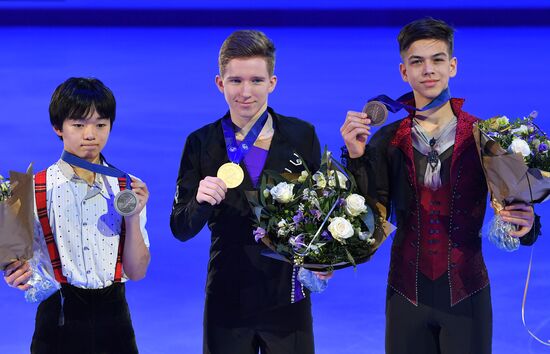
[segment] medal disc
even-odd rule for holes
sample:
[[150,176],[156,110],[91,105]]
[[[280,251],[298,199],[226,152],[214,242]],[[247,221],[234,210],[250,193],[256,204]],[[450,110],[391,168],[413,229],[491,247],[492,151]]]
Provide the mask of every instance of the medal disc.
[[364,107],[362,112],[367,114],[369,119],[371,120],[371,126],[378,126],[384,124],[388,117],[388,110],[386,106],[382,103],[378,101],[372,101],[367,103]]
[[116,196],[114,201],[114,205],[115,209],[120,215],[125,216],[129,216],[135,213],[138,206],[138,199],[136,194],[131,190],[126,189],[119,192]]
[[241,167],[237,164],[229,162],[224,164],[218,169],[217,173],[217,177],[223,180],[228,188],[234,188],[240,185],[244,179],[244,172]]

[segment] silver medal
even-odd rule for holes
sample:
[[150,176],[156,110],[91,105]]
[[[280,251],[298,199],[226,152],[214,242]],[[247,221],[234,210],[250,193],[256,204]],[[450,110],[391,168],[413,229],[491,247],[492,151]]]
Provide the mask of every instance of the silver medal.
[[126,189],[119,192],[116,196],[114,202],[114,206],[116,210],[120,215],[125,216],[129,216],[135,214],[138,206],[138,199],[136,194],[131,190]]

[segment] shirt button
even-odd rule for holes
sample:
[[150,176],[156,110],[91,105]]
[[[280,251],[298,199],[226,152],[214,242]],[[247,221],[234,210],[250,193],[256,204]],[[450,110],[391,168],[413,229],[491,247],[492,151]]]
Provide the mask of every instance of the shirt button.
[[88,251],[89,249],[86,245],[83,249],[84,251]]
[[82,204],[85,205],[86,203],[86,201],[83,201]]
[[92,272],[89,270],[87,270],[86,273],[89,274]]
[[82,224],[83,226],[87,226],[89,224],[87,222],[83,222]]

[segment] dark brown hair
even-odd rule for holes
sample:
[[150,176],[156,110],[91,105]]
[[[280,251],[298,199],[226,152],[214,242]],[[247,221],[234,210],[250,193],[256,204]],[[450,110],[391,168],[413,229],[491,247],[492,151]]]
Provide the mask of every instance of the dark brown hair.
[[401,56],[415,41],[425,39],[432,39],[444,41],[448,47],[449,56],[453,56],[454,38],[454,29],[442,20],[438,20],[430,17],[426,17],[412,22],[403,27],[400,32],[397,39],[399,44],[399,49]]

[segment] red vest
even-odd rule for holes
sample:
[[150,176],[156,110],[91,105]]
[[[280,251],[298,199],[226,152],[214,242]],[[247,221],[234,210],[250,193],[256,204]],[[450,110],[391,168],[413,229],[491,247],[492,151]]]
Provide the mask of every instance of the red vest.
[[[434,191],[424,186],[419,186],[420,204],[420,228],[419,271],[431,280],[435,280],[447,271],[449,239],[447,229],[449,222],[449,209],[450,189],[448,184]],[[418,235],[411,233],[407,233],[408,242],[418,239]]]
[[[482,257],[480,232],[483,222],[485,212],[487,193],[486,183],[477,152],[477,148],[472,135],[472,125],[478,119],[461,110],[463,99],[451,99],[451,105],[457,118],[455,143],[451,159],[450,184],[447,189],[442,187],[439,191],[430,194],[417,185],[411,134],[412,115],[402,120],[395,134],[389,144],[400,150],[406,163],[408,186],[413,196],[409,206],[407,215],[401,220],[397,220],[398,229],[393,242],[388,284],[414,304],[418,304],[418,287],[417,280],[418,270],[433,280],[448,270],[450,286],[450,304],[454,305],[488,285],[488,274]],[[440,212],[439,217],[435,218],[430,212]],[[442,203],[430,206],[430,200]],[[436,231],[440,233],[440,237],[433,237]]]

